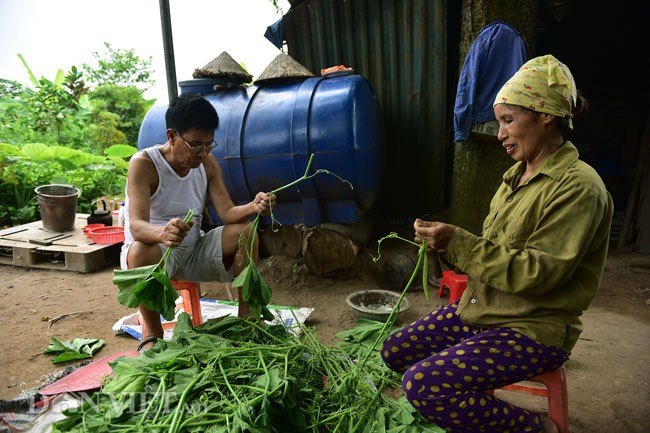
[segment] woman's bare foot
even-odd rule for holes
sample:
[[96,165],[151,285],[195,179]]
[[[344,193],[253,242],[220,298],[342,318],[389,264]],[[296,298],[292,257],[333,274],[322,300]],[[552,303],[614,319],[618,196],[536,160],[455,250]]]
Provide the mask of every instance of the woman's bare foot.
[[547,417],[543,415],[542,414],[541,420],[542,418],[542,428],[541,433],[559,433],[557,427],[553,421]]

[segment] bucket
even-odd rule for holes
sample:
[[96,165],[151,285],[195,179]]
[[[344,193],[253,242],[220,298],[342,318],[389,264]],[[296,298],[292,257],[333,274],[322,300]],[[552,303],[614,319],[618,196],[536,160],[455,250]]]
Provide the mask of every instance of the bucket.
[[42,223],[44,229],[57,232],[63,232],[73,230],[75,226],[77,199],[80,193],[79,189],[69,185],[55,184],[39,186],[35,189],[38,199]]

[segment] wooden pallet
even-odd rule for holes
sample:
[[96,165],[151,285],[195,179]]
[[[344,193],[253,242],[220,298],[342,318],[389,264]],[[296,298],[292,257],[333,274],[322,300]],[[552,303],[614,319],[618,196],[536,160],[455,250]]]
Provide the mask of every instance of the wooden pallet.
[[53,232],[43,229],[41,221],[25,224],[0,231],[0,264],[34,268],[72,271],[88,273],[101,269],[110,264],[119,263],[119,257],[122,243],[107,245],[95,244],[83,234],[83,228],[87,223],[88,214],[77,214],[74,230],[63,233]]

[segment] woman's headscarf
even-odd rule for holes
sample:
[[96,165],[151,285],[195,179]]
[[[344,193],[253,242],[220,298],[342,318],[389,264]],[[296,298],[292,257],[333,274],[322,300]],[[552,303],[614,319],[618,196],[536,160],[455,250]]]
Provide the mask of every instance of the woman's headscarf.
[[524,64],[503,86],[497,94],[493,106],[502,103],[511,104],[528,108],[534,111],[554,115],[568,120],[568,125],[572,130],[572,108],[576,105],[577,91],[573,77],[568,67],[551,55],[546,55],[532,59]]

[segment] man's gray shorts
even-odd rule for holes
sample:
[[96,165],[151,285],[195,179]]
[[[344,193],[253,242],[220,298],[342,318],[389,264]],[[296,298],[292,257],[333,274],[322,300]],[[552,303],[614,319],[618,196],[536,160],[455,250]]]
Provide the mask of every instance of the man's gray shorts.
[[[169,276],[180,280],[197,281],[211,281],[228,282],[233,280],[235,266],[231,265],[229,270],[226,270],[223,261],[223,255],[221,239],[223,226],[219,226],[202,235],[194,246],[174,248],[167,263],[167,272]],[[126,257],[131,244],[122,246],[120,258],[120,265],[123,270],[128,269]],[[159,243],[162,253],[168,248]]]

